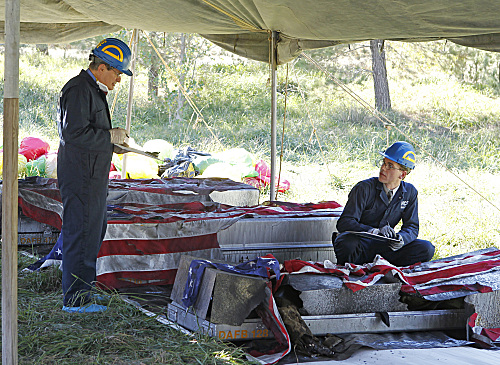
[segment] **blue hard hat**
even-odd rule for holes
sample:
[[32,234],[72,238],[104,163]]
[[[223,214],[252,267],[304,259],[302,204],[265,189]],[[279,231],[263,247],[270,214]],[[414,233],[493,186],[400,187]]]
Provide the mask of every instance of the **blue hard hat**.
[[411,169],[415,169],[416,159],[415,150],[411,144],[403,141],[397,141],[388,148],[383,152],[380,152],[381,155],[401,165]]
[[131,51],[127,44],[120,40],[115,38],[106,38],[99,43],[92,51],[92,54],[105,62],[110,66],[115,68],[127,75],[132,77],[132,73],[129,69],[130,64],[131,60]]

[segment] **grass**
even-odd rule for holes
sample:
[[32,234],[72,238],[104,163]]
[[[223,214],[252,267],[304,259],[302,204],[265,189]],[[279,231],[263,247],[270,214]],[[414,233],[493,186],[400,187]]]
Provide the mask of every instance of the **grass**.
[[[20,273],[18,283],[18,326],[19,338],[18,351],[20,364],[145,364],[167,364],[171,365],[184,364],[250,364],[245,358],[241,349],[202,335],[188,336],[162,324],[153,317],[147,317],[132,306],[121,301],[117,293],[111,296],[108,303],[109,309],[104,313],[80,315],[62,312],[61,273],[58,268],[49,268],[41,273]],[[33,261],[25,256],[19,255],[19,271],[24,268]]]
[[[291,189],[277,199],[296,202],[331,200],[344,204],[353,185],[360,180],[377,175],[380,158],[378,152],[395,140],[412,140],[417,148],[418,166],[406,179],[419,189],[420,237],[432,241],[437,247],[435,259],[500,244],[500,193],[497,186],[500,178],[500,114],[499,55],[470,49],[443,42],[419,43],[414,44],[386,42],[386,55],[393,111],[386,114],[397,126],[389,131],[368,111],[357,104],[333,82],[303,59],[298,59],[285,67],[278,69],[278,144],[284,147],[282,177],[291,181]],[[240,351],[211,339],[201,337],[189,338],[150,319],[115,298],[110,303],[110,311],[104,315],[71,316],[62,312],[59,271],[49,271],[34,275],[20,274],[19,304],[20,362],[46,364],[193,364],[245,364]],[[201,111],[207,124],[225,148],[241,147],[269,162],[270,100],[268,83],[269,73],[265,64],[240,59],[222,52],[224,62],[219,62],[219,51],[213,46],[203,44],[211,55],[206,62],[194,54],[188,65],[189,95]],[[147,60],[151,53],[142,41],[135,86],[132,135],[140,145],[153,138],[163,138],[179,148],[189,146],[204,151],[219,151],[220,147],[204,123],[198,120],[187,103],[182,111],[182,120],[175,119],[176,87],[165,72],[161,74],[160,95],[154,98],[147,93]],[[86,66],[85,57],[46,57],[24,46],[21,58],[20,93],[20,139],[26,136],[38,136],[49,142],[53,151],[57,149],[56,104],[58,92],[67,80]],[[374,101],[369,48],[360,44],[308,52],[311,56],[372,106]],[[109,101],[118,93],[113,119],[114,126],[125,126],[128,79],[123,77],[123,85],[108,96]],[[281,133],[285,110],[285,89],[287,89],[285,131],[282,139]],[[67,46],[65,52],[81,50],[80,43]],[[261,202],[269,198],[267,190],[261,196]],[[20,259],[20,268],[27,264],[25,257]],[[85,51],[94,43],[87,41]],[[171,67],[179,66],[170,58]],[[481,198],[473,189],[490,201]]]

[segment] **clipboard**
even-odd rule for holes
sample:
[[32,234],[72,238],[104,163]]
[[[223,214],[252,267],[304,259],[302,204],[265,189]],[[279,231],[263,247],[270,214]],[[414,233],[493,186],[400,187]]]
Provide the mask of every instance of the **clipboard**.
[[377,241],[386,242],[398,243],[401,242],[397,239],[394,239],[386,237],[371,233],[367,232],[347,231],[343,233],[347,233],[355,235],[366,238],[372,239]]
[[146,156],[147,157],[155,159],[164,162],[161,159],[150,153],[133,147],[127,146],[120,144],[115,144],[115,145],[124,150],[128,152],[131,152]]

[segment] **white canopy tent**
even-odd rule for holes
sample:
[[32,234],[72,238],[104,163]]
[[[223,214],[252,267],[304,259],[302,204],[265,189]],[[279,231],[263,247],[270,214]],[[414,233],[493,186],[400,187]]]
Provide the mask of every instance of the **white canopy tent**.
[[[3,30],[0,34],[5,44],[5,70],[3,135],[4,163],[2,201],[2,364],[17,364],[17,165],[19,98],[19,43],[63,43],[116,31],[123,28],[133,28],[148,31],[198,33],[222,47],[240,55],[272,64],[272,69],[293,59],[303,50],[374,39],[409,41],[421,41],[448,39],[456,43],[492,51],[500,51],[500,21],[498,0],[374,0],[369,2],[362,0],[153,0],[146,2],[131,0],[7,0],[0,7],[0,26]],[[272,96],[271,140],[273,181],[275,176],[276,137],[276,92]],[[275,90],[276,79],[274,72],[271,90]],[[274,195],[274,185],[271,191],[271,200]]]

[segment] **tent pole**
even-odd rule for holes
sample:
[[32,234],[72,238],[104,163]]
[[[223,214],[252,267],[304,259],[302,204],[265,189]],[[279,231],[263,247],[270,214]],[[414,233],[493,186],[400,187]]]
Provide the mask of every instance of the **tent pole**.
[[270,195],[270,201],[274,201],[276,198],[276,157],[277,149],[276,151],[277,129],[277,80],[276,76],[277,64],[277,31],[272,31],[271,58],[271,160]]
[[2,365],[18,364],[18,293],[17,273],[18,263],[17,255],[18,231],[18,137],[19,117],[19,55],[20,33],[20,0],[5,0],[5,58],[4,73],[5,77],[4,88],[3,135],[3,172],[2,195]]
[[[133,102],[134,85],[135,75],[135,65],[137,57],[137,51],[139,31],[136,29],[134,29],[133,34],[132,52],[133,56],[131,62],[131,66],[130,68],[133,74],[130,79],[130,85],[129,87],[128,102],[126,120],[126,125],[125,129],[130,137],[131,122],[131,118]],[[122,179],[126,179],[127,173],[126,169],[127,161],[127,154],[124,154],[122,162],[122,173],[121,175]]]

